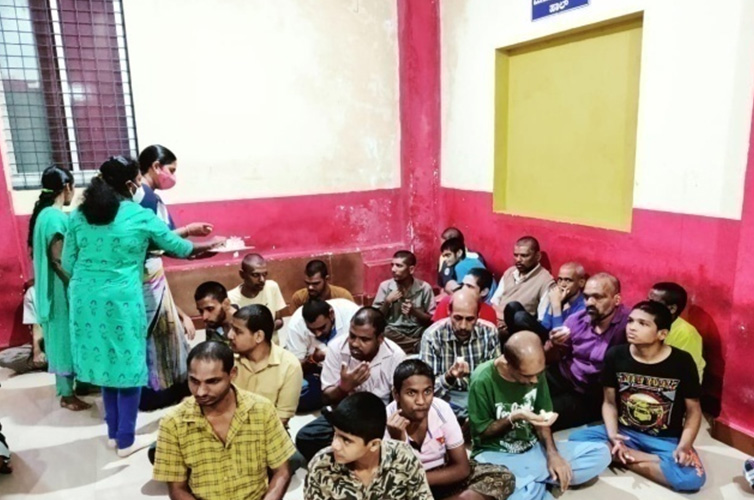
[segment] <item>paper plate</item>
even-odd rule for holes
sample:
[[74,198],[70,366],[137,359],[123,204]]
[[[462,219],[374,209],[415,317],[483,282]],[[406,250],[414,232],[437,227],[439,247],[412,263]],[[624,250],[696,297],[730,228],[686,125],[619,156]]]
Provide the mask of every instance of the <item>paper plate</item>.
[[256,247],[252,246],[243,246],[245,247],[228,249],[223,247],[216,248],[208,250],[208,252],[213,253],[232,253],[244,251],[253,249]]

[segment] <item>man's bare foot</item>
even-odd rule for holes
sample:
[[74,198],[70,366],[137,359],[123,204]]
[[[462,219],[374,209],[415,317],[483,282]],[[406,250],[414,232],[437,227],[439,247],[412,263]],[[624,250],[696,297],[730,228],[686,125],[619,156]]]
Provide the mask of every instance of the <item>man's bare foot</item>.
[[75,396],[70,396],[68,397],[62,397],[60,403],[61,407],[65,408],[72,411],[82,411],[91,408],[91,404],[86,403]]
[[650,462],[660,462],[659,456],[652,454],[644,452],[631,448],[627,448],[626,453],[631,458],[626,460],[626,464],[621,463],[621,461],[614,456],[612,462],[620,467],[624,467],[627,465]]

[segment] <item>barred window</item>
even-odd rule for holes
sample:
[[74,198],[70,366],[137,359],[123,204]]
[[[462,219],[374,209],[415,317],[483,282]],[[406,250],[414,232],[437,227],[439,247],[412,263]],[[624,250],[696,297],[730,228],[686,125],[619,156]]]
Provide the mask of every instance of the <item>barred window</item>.
[[73,171],[78,184],[86,183],[96,172],[100,164],[111,155],[122,154],[136,155],[137,149],[136,134],[121,0],[0,0],[0,113],[4,164],[11,170],[13,188],[20,189],[39,187],[41,171],[51,164],[63,166]]

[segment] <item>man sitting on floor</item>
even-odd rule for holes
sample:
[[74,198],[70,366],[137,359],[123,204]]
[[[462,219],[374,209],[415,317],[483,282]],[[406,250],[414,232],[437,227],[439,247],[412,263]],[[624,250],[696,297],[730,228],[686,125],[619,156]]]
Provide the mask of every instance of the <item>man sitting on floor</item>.
[[[465,253],[468,258],[477,259],[484,264],[486,264],[485,260],[481,253],[470,250],[469,248],[465,246],[465,238],[462,232],[457,227],[447,227],[441,234],[441,243],[452,238],[457,238],[464,242]],[[444,275],[444,268],[446,265],[444,259],[440,255],[438,269],[439,275]]]
[[327,350],[327,346],[336,339],[348,334],[351,319],[360,307],[348,299],[332,299],[326,302],[321,300],[311,300],[295,311],[288,324],[288,333],[285,347],[300,361],[304,374],[304,381],[298,405],[298,411],[307,412],[322,408],[322,397],[320,375]]
[[628,344],[614,347],[608,352],[602,377],[604,388],[604,403],[602,409],[604,425],[574,431],[569,438],[572,442],[587,442],[601,444],[611,451],[615,462],[638,474],[674,490],[689,492],[699,490],[705,483],[706,475],[700,459],[693,447],[702,419],[698,373],[692,358],[687,352],[664,344],[672,322],[672,315],[665,306],[657,302],[646,301],[638,304],[631,311],[627,328]]
[[309,464],[309,472],[305,480],[304,497],[308,500],[432,500],[432,496],[423,467],[407,444],[395,441],[382,439],[385,433],[386,419],[384,403],[375,395],[363,392],[347,396],[334,411],[324,413],[334,430],[331,446],[318,453]]
[[[464,277],[461,284],[458,289],[462,287],[469,288],[475,291],[479,297],[479,318],[490,322],[496,325],[497,318],[495,309],[486,302],[489,295],[490,287],[493,282],[493,277],[491,272],[486,269],[480,268],[472,268]],[[438,304],[432,318],[433,323],[448,317],[450,313],[449,308],[452,294],[446,294]]]
[[231,303],[228,297],[225,287],[220,283],[211,281],[203,283],[197,287],[194,296],[197,310],[201,316],[205,326],[206,336],[206,340],[212,340],[228,343],[227,337],[230,330],[230,319],[237,309]]
[[541,255],[539,243],[534,237],[526,236],[518,239],[514,246],[514,253],[515,265],[506,270],[490,302],[496,309],[500,327],[503,331],[507,330],[506,323],[510,323],[513,315],[518,309],[507,308],[509,303],[518,302],[529,314],[538,318],[543,316],[546,308],[549,303],[549,290],[555,285],[551,274],[540,265]]
[[495,325],[478,318],[479,304],[477,292],[468,288],[463,288],[453,294],[450,305],[451,311],[450,318],[434,323],[424,334],[421,345],[420,358],[431,367],[433,372],[437,377],[434,394],[448,401],[457,417],[464,420],[467,416],[469,376],[479,365],[500,355],[499,339]]
[[275,330],[283,326],[282,316],[287,307],[279,286],[274,280],[267,279],[268,273],[266,260],[259,254],[253,253],[247,255],[243,258],[239,275],[242,280],[241,284],[227,293],[232,304],[241,307],[254,304],[265,305],[275,316]]
[[305,268],[305,276],[304,281],[307,287],[298,290],[292,295],[289,307],[290,312],[293,313],[305,304],[308,300],[317,300],[328,301],[331,299],[346,299],[352,302],[355,300],[352,295],[347,289],[334,285],[330,284],[330,278],[327,266],[322,260],[313,260],[308,262]]
[[586,309],[567,318],[564,328],[554,330],[545,346],[548,357],[547,381],[555,410],[561,416],[553,426],[553,431],[579,426],[599,419],[602,397],[600,378],[606,352],[611,346],[626,343],[625,330],[629,311],[621,304],[620,281],[609,273],[597,273],[587,281],[584,291]]
[[562,327],[567,318],[585,308],[584,298],[582,293],[586,280],[584,267],[575,262],[569,262],[561,266],[558,275],[555,286],[550,289],[548,295],[549,302],[540,321],[526,311],[520,303],[516,302],[509,303],[505,310],[513,314],[506,315],[507,327],[509,334],[525,330],[532,331],[538,334],[544,343],[553,329]]
[[[405,357],[405,353],[393,342],[384,337],[386,324],[384,316],[376,309],[371,307],[361,307],[351,319],[349,334],[336,339],[329,348],[325,358],[321,379],[324,404],[336,406],[349,394],[357,392],[371,392],[387,403],[390,399],[392,388],[392,379],[395,368]],[[333,428],[323,415],[301,428],[296,437],[297,447],[308,461],[318,451],[329,444],[333,437]]]
[[283,425],[287,428],[289,420],[295,415],[302,386],[303,374],[301,364],[293,354],[272,342],[272,337],[274,330],[274,319],[270,311],[264,306],[256,304],[243,307],[234,314],[231,320],[231,329],[228,336],[231,348],[237,355],[236,363],[237,375],[234,382],[237,387],[264,397],[272,402]]
[[[465,245],[462,239],[458,238],[451,238],[442,242],[441,249],[441,256],[445,263],[444,270],[439,277],[439,284],[445,293],[451,294],[459,285],[470,270],[477,268],[487,269],[482,261],[477,258],[468,257],[466,253]],[[490,286],[490,297],[493,295],[497,286],[494,279]]]
[[670,282],[663,282],[654,284],[649,293],[648,299],[662,303],[669,309],[673,317],[673,321],[669,333],[665,339],[665,344],[688,352],[694,360],[698,371],[700,384],[703,378],[703,374],[706,363],[703,357],[703,340],[697,329],[687,321],[680,317],[687,304],[687,293],[681,285]]
[[392,279],[384,281],[380,284],[373,303],[374,307],[380,310],[387,319],[386,336],[395,342],[408,354],[415,353],[424,331],[431,323],[432,315],[435,309],[435,301],[432,287],[427,283],[414,277],[414,273],[416,265],[416,257],[410,251],[399,251],[394,254],[391,265]]
[[544,374],[545,356],[540,339],[532,332],[514,333],[503,347],[503,355],[482,365],[473,373],[469,393],[469,411],[473,441],[472,457],[481,463],[489,463],[507,466],[516,478],[516,489],[508,500],[540,500],[551,498],[546,488],[548,484],[558,484],[564,492],[569,486],[582,484],[599,475],[611,462],[610,452],[603,444],[593,443],[554,442],[550,426],[558,417],[557,413],[550,414],[552,406]]
[[167,482],[171,499],[229,500],[236,499],[267,500],[283,498],[292,476],[287,462],[295,454],[295,449],[271,402],[263,397],[235,388],[231,382],[236,373],[233,352],[223,342],[202,342],[192,349],[188,357],[189,384],[192,395],[170,411],[160,422],[153,477],[156,481]]
[[507,467],[490,464],[480,464],[468,459],[462,431],[448,403],[432,396],[436,377],[429,365],[418,359],[404,360],[395,370],[393,387],[394,401],[387,406],[387,437],[409,444],[423,464],[434,499],[458,498],[471,499],[505,499],[514,491],[515,479]]

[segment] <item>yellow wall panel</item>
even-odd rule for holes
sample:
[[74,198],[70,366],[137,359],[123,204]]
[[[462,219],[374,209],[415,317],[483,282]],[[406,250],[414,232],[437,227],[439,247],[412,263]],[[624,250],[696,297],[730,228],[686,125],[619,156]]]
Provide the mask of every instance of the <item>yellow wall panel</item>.
[[628,231],[631,224],[642,30],[640,19],[496,51],[496,104],[494,209],[505,213]]

